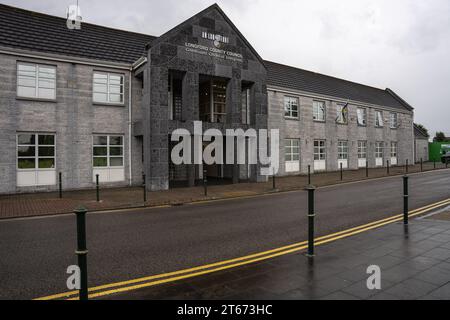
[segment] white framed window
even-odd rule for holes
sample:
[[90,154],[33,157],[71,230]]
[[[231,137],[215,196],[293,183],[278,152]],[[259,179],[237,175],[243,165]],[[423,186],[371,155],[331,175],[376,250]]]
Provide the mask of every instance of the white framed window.
[[321,101],[313,101],[313,120],[319,122],[325,122],[325,102]]
[[364,108],[357,108],[357,121],[359,126],[366,126],[367,124],[367,110]]
[[123,136],[96,135],[93,138],[93,168],[99,168],[122,167],[124,166],[123,139]]
[[124,104],[124,76],[120,74],[109,73],[105,72],[99,72],[95,71],[93,75],[93,100],[95,103],[116,104]]
[[383,158],[383,150],[384,152],[383,142],[376,142],[375,145],[375,157],[378,158]]
[[300,159],[300,140],[298,139],[285,139],[285,161],[288,162],[292,162],[297,161],[297,163]]
[[287,173],[292,172],[299,172],[300,170],[300,140],[298,139],[285,139],[285,170]]
[[338,141],[338,160],[348,160],[348,141],[340,140],[342,141]]
[[285,116],[286,118],[297,119],[299,118],[299,99],[294,97],[285,96],[284,99]]
[[49,169],[55,169],[55,135],[39,134],[18,134],[17,139],[17,158],[18,156],[17,167],[18,170],[26,170],[30,169],[34,170]]
[[55,136],[51,134],[21,133],[17,135],[17,184],[19,187],[30,186],[35,186],[56,185],[56,176],[55,161],[56,157],[55,150]]
[[397,158],[398,150],[398,146],[397,142],[391,142],[390,150],[390,154],[391,158]]
[[358,141],[358,159],[367,159],[367,141]]
[[390,128],[393,129],[397,129],[398,127],[398,114],[393,112],[391,112],[390,115]]
[[25,63],[19,62],[17,65],[17,97],[56,100],[56,66],[51,66],[39,64]]
[[315,161],[319,161],[326,160],[326,151],[325,140],[314,140],[314,159]]
[[376,119],[375,124],[376,127],[380,127],[380,128],[384,126],[383,114],[382,111],[375,110],[375,115]]
[[346,109],[345,105],[339,104],[338,104],[336,108],[337,108],[337,115],[336,122],[340,124],[347,124],[348,122],[348,105]]
[[98,174],[100,183],[120,182],[125,180],[124,155],[124,137],[121,135],[93,135],[93,181],[96,182],[96,177]]

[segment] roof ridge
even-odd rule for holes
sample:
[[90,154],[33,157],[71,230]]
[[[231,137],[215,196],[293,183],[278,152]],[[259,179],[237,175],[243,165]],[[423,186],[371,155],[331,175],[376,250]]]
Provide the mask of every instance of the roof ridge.
[[385,92],[387,90],[385,89],[379,88],[377,87],[364,84],[349,80],[325,74],[297,67],[289,65],[282,63],[275,62],[267,60],[263,60],[266,62],[294,69],[322,76],[341,81],[345,81],[345,82],[374,89]]
[[[0,3],[0,7],[6,7],[13,10],[20,11],[24,13],[44,16],[46,17],[50,17],[54,19],[57,19],[67,21],[67,19],[63,17],[59,16],[32,10],[23,8]],[[118,31],[122,32],[131,33],[135,35],[139,35],[147,37],[158,38],[158,36],[127,30],[111,27],[93,23],[87,22],[81,22],[84,24],[94,27],[96,27],[113,31]]]

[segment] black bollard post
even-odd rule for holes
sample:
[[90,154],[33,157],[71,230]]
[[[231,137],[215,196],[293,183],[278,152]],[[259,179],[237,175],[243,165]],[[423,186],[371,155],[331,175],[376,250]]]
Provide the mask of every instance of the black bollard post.
[[272,184],[273,190],[276,190],[276,177],[274,173],[272,176]]
[[73,212],[76,214],[77,228],[77,248],[76,253],[78,257],[78,266],[80,269],[80,281],[79,300],[88,300],[88,286],[87,263],[87,254],[88,252],[86,242],[86,215],[87,211],[84,207],[80,207]]
[[62,174],[63,173],[59,172],[59,198],[62,199]]
[[423,172],[423,160],[421,157],[420,162],[421,172]]
[[314,226],[315,212],[314,201],[315,201],[314,197],[314,193],[316,189],[314,186],[309,185],[306,189],[308,192],[308,251],[307,255],[310,259],[314,257]]
[[147,197],[146,182],[146,176],[144,173],[143,178],[143,191],[144,205],[147,201]]
[[340,163],[340,180],[343,181],[343,163]]
[[311,165],[308,165],[308,185],[311,185]]
[[207,172],[206,168],[203,172],[203,178],[204,190],[204,194],[206,198],[208,196],[207,183]]
[[370,177],[369,176],[369,167],[367,159],[366,161],[366,178]]
[[96,177],[96,196],[97,202],[100,202],[100,197],[99,182],[99,174],[97,174]]
[[388,159],[387,162],[387,175],[390,175],[390,163]]
[[404,225],[408,225],[409,222],[408,221],[409,203],[409,199],[408,182],[409,177],[406,174],[403,178],[404,200],[404,220]]

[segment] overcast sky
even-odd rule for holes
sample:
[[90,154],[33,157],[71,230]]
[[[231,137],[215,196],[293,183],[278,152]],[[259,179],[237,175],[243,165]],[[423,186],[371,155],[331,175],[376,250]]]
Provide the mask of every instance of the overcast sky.
[[[433,136],[436,130],[450,133],[450,0],[419,1],[415,0],[322,0],[318,1],[292,0],[217,0],[217,2],[263,58],[381,88],[389,87],[394,90],[415,108],[415,121],[424,124]],[[215,2],[203,0],[79,0],[84,21],[158,36]],[[76,3],[76,0],[0,0],[3,3],[64,17],[67,5]]]

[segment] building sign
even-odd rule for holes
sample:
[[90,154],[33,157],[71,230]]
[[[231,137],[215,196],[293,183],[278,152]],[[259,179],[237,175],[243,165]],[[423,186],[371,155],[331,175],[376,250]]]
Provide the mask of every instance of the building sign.
[[217,58],[242,63],[243,61],[243,55],[235,52],[224,50],[218,48],[205,46],[203,45],[196,44],[185,42],[186,51],[189,52]]
[[202,36],[204,39],[208,39],[213,41],[215,47],[220,48],[222,44],[228,44],[229,42],[229,37],[223,36],[219,34],[215,34],[207,32],[202,32]]

